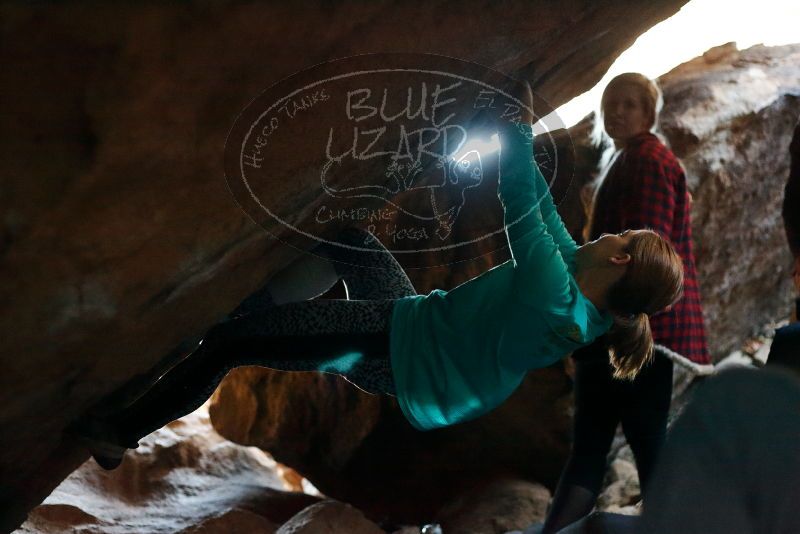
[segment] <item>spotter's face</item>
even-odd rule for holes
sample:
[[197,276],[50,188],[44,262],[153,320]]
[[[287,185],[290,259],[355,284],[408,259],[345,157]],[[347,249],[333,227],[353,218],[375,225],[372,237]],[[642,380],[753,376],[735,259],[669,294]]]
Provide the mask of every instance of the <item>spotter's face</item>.
[[606,93],[603,102],[603,113],[604,127],[609,136],[617,142],[623,143],[640,134],[649,131],[651,124],[651,117],[642,100],[641,91],[635,84],[623,83],[610,88]]

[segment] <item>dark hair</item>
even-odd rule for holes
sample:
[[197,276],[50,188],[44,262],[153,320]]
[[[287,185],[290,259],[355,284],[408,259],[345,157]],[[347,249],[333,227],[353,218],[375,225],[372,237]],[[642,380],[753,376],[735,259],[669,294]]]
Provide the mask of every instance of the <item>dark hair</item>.
[[609,309],[614,316],[614,323],[607,336],[615,378],[633,379],[644,365],[652,358],[653,344],[649,316],[675,303],[683,294],[684,263],[669,241],[651,230],[637,233],[632,237],[626,252],[631,255],[631,259],[622,278],[609,289],[607,300]]

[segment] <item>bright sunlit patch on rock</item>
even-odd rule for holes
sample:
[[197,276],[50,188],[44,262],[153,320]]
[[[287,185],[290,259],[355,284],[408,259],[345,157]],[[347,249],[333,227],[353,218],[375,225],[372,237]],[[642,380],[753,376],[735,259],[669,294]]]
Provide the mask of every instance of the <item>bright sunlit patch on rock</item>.
[[673,16],[656,25],[639,37],[629,49],[622,53],[595,87],[560,107],[556,111],[568,126],[572,126],[598,107],[602,91],[613,77],[624,72],[640,72],[651,78],[660,76],[679,64],[701,55],[710,48],[735,41],[740,51],[758,43],[774,46],[800,42],[800,35],[797,31],[797,22],[800,18],[800,3],[795,0],[764,0],[756,4],[745,2],[727,2],[723,0],[692,0]]

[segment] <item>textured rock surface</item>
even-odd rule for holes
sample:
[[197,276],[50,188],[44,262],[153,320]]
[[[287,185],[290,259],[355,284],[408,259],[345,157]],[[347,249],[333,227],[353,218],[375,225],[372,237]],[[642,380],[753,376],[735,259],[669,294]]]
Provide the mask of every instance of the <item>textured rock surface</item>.
[[597,508],[602,511],[617,513],[624,513],[641,499],[641,491],[635,464],[627,460],[615,459],[609,467],[608,484],[598,497]]
[[[394,402],[388,398],[368,396],[337,378],[315,378],[302,390],[298,390],[296,376],[256,369],[243,369],[231,373],[216,393],[212,406],[212,420],[225,436],[239,443],[257,446],[269,451],[277,461],[290,465],[306,477],[325,494],[353,504],[372,516],[414,525],[429,522],[441,506],[483,481],[496,477],[498,472],[510,472],[521,478],[555,482],[565,457],[569,432],[568,409],[571,401],[569,381],[559,367],[531,374],[511,399],[487,417],[445,429],[423,433],[414,430],[405,420]],[[350,425],[351,418],[361,421],[364,428],[344,434],[334,430],[337,424]],[[243,405],[259,417],[241,416],[239,398],[249,398]],[[352,412],[343,413],[345,405],[352,407]],[[314,425],[301,425],[312,420]]]
[[218,516],[207,519],[203,521],[198,525],[184,530],[179,534],[229,534],[235,532],[239,532],[251,534],[273,534],[277,531],[277,526],[258,514],[244,510],[233,509]]
[[444,532],[464,534],[501,534],[514,530],[519,530],[544,519],[551,492],[543,486],[523,480],[503,479],[492,482],[485,487],[466,493],[444,507],[436,517]]
[[706,55],[678,67],[661,77],[665,102],[660,125],[687,169],[687,178],[695,199],[692,212],[696,257],[711,350],[717,359],[738,347],[762,325],[788,317],[792,297],[791,258],[785,240],[781,218],[782,191],[789,172],[788,145],[800,112],[800,45],[770,48],[758,46],[740,52],[732,45],[710,50]]
[[436,53],[471,60],[532,81],[533,89],[555,106],[591,87],[617,55],[645,29],[675,12],[685,0],[663,0],[645,3],[621,0],[602,4],[474,1],[465,4],[389,2],[371,3],[264,5],[222,1],[181,4],[3,4],[2,11],[3,52],[2,86],[4,169],[0,207],[0,331],[4,340],[0,389],[0,499],[4,504],[0,526],[15,525],[85,458],[85,452],[60,435],[64,427],[99,399],[152,366],[180,340],[202,333],[296,253],[268,238],[234,204],[223,180],[222,149],[233,118],[259,91],[302,68],[336,57],[387,50]]
[[90,459],[62,482],[43,504],[34,509],[17,533],[40,534],[77,531],[87,534],[155,534],[160,533],[207,534],[240,532],[272,534],[279,526],[301,510],[320,500],[310,495],[288,492],[277,472],[275,461],[257,449],[241,447],[221,438],[210,426],[206,409],[201,409],[161,429],[142,441],[139,448],[127,454],[121,466],[113,471],[104,471]]
[[364,517],[362,513],[349,505],[331,500],[327,500],[308,507],[290,519],[278,529],[276,534],[384,534],[384,530]]

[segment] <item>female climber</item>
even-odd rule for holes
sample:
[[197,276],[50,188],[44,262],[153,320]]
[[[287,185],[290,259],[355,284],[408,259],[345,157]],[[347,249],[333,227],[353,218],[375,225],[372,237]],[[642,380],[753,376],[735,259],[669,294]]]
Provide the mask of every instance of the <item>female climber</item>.
[[589,238],[630,228],[650,228],[672,243],[681,257],[684,271],[684,295],[669,310],[651,317],[649,323],[643,316],[632,326],[643,331],[651,329],[656,348],[652,363],[637,373],[638,367],[621,368],[609,354],[608,346],[615,344],[614,335],[604,336],[574,354],[576,362],[575,391],[576,406],[572,451],[557,488],[542,533],[557,532],[590,512],[600,491],[606,468],[606,458],[619,422],[634,453],[641,485],[645,495],[657,456],[664,440],[671,397],[673,360],[677,360],[701,373],[710,368],[691,241],[690,200],[684,172],[677,158],[651,131],[655,128],[661,94],[655,83],[639,73],[624,73],[612,79],[601,97],[601,111],[605,130],[614,142],[617,152],[607,168],[595,197],[590,222]]
[[[623,375],[635,371],[653,351],[649,330],[638,327],[651,315],[673,303],[682,293],[683,265],[670,244],[651,230],[629,231],[605,235],[579,248],[563,227],[544,178],[532,160],[532,116],[526,111],[519,123],[497,122],[501,145],[498,193],[504,208],[504,222],[512,259],[448,291],[438,290],[418,296],[399,264],[371,234],[348,228],[336,239],[341,246],[322,245],[271,279],[264,288],[243,302],[229,319],[209,329],[200,345],[133,403],[111,416],[77,422],[75,431],[85,439],[98,463],[108,469],[119,465],[126,448],[134,448],[142,437],[201,406],[230,368],[249,364],[287,371],[319,371],[339,374],[366,392],[394,395],[409,423],[422,431],[474,419],[500,405],[520,384],[529,370],[548,366],[614,327],[614,363]],[[340,279],[346,284],[348,300],[308,299],[325,291]],[[530,109],[530,88],[518,93]]]

